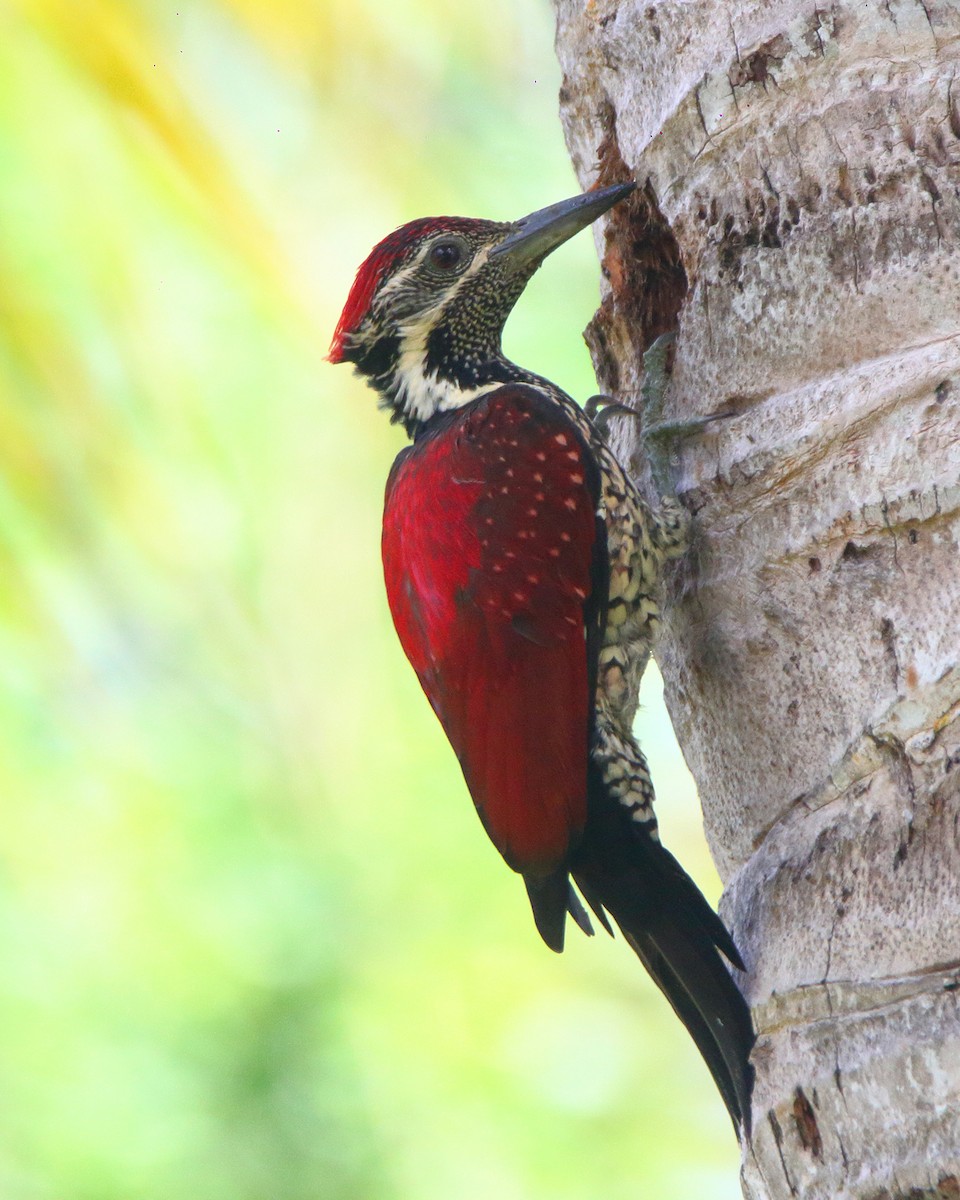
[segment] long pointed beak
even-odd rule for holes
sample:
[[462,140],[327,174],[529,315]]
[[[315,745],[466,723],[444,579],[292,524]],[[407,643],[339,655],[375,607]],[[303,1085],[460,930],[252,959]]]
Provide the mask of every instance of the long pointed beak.
[[509,267],[524,268],[536,264],[569,238],[590,224],[615,204],[635,190],[636,184],[630,182],[588,192],[554,204],[532,213],[516,222],[505,239],[490,251],[490,259],[504,257]]

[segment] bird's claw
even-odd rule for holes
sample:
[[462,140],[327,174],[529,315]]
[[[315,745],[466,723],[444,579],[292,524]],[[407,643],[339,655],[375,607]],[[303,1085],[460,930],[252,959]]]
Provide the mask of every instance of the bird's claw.
[[641,404],[637,410],[611,397],[603,395],[592,396],[586,403],[585,411],[606,437],[611,416],[618,414],[629,415],[640,419],[642,440],[654,485],[660,495],[673,494],[671,445],[732,414],[723,412],[702,417],[673,421],[662,421],[663,404],[669,377],[667,365],[670,348],[676,342],[676,332],[669,332],[658,337],[643,355],[644,379],[640,393]]
[[655,488],[660,495],[672,494],[671,444],[683,430],[684,422],[663,422],[662,417],[664,399],[669,378],[667,371],[668,354],[677,336],[671,331],[658,337],[644,354],[644,380],[641,389],[641,402],[642,434],[646,456]]
[[641,405],[638,411],[610,396],[601,394],[590,397],[583,406],[587,415],[606,435],[611,415],[618,414],[641,418],[644,438],[648,430],[661,428],[660,419],[668,377],[666,366],[669,349],[676,339],[676,334],[672,332],[659,336],[643,355],[644,371],[644,381],[641,390]]
[[608,434],[610,417],[616,414],[629,415],[635,417],[641,416],[638,411],[608,395],[599,394],[591,397],[584,403],[584,410],[586,414],[606,438]]
[[646,431],[660,424],[664,398],[669,378],[667,370],[667,362],[670,349],[676,341],[676,332],[668,332],[659,336],[643,354],[644,374],[644,381],[641,388],[641,412],[643,420],[644,436],[648,436]]
[[669,377],[666,368],[668,352],[677,335],[672,332],[659,336],[644,355],[645,378],[641,390],[642,437],[654,484],[660,495],[673,494],[671,445],[691,436],[717,421],[733,416],[731,412],[723,411],[703,416],[672,421],[662,421],[663,401]]

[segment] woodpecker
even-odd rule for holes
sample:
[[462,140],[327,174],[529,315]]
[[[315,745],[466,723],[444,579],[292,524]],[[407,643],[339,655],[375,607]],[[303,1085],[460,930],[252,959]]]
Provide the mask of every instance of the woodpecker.
[[685,551],[688,518],[674,496],[648,505],[607,444],[601,426],[555,384],[510,362],[500,349],[503,325],[529,280],[548,254],[635,189],[630,183],[598,189],[542,209],[512,224],[447,216],[414,220],[382,239],[360,267],[332,339],[328,360],[351,363],[412,441],[396,458],[386,486],[382,549],[387,597],[399,639],[451,744],[485,830],[508,865],[523,877],[538,931],[551,950],[562,951],[567,914],[587,934],[594,932],[583,901],[609,933],[611,917],[684,1023],[706,1061],[739,1135],[749,1136],[753,1030],[748,1008],[723,959],[739,970],[745,967],[727,929],[658,837],[650,773],[632,730],[641,675],[651,655],[659,623],[662,567]]

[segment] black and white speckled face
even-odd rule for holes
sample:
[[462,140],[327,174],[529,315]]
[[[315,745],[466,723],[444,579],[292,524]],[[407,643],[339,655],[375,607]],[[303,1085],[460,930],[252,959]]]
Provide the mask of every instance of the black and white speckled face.
[[441,218],[412,222],[381,243],[362,267],[331,351],[333,361],[350,361],[377,388],[383,404],[410,428],[421,424],[438,412],[461,406],[505,380],[500,338],[506,320],[538,263],[527,263],[520,271],[507,259],[490,258],[490,251],[511,235],[515,226],[476,220]]

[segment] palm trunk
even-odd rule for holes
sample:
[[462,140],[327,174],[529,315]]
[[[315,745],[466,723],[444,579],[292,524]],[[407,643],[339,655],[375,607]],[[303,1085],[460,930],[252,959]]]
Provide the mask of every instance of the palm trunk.
[[[758,1030],[753,1144],[743,1155],[747,1197],[960,1198],[960,310],[960,6],[943,0],[848,0],[821,7],[792,0],[557,1],[562,110],[569,146],[584,185],[633,177],[646,186],[643,202],[609,224],[604,255],[610,291],[589,333],[602,385],[636,397],[643,349],[663,329],[680,329],[667,417],[734,412],[682,444],[677,463],[681,497],[696,516],[697,546],[675,578],[659,656],[677,736],[700,788],[709,843],[727,887],[723,911],[750,966],[748,992]],[[636,452],[635,424],[621,421],[620,434]]]

